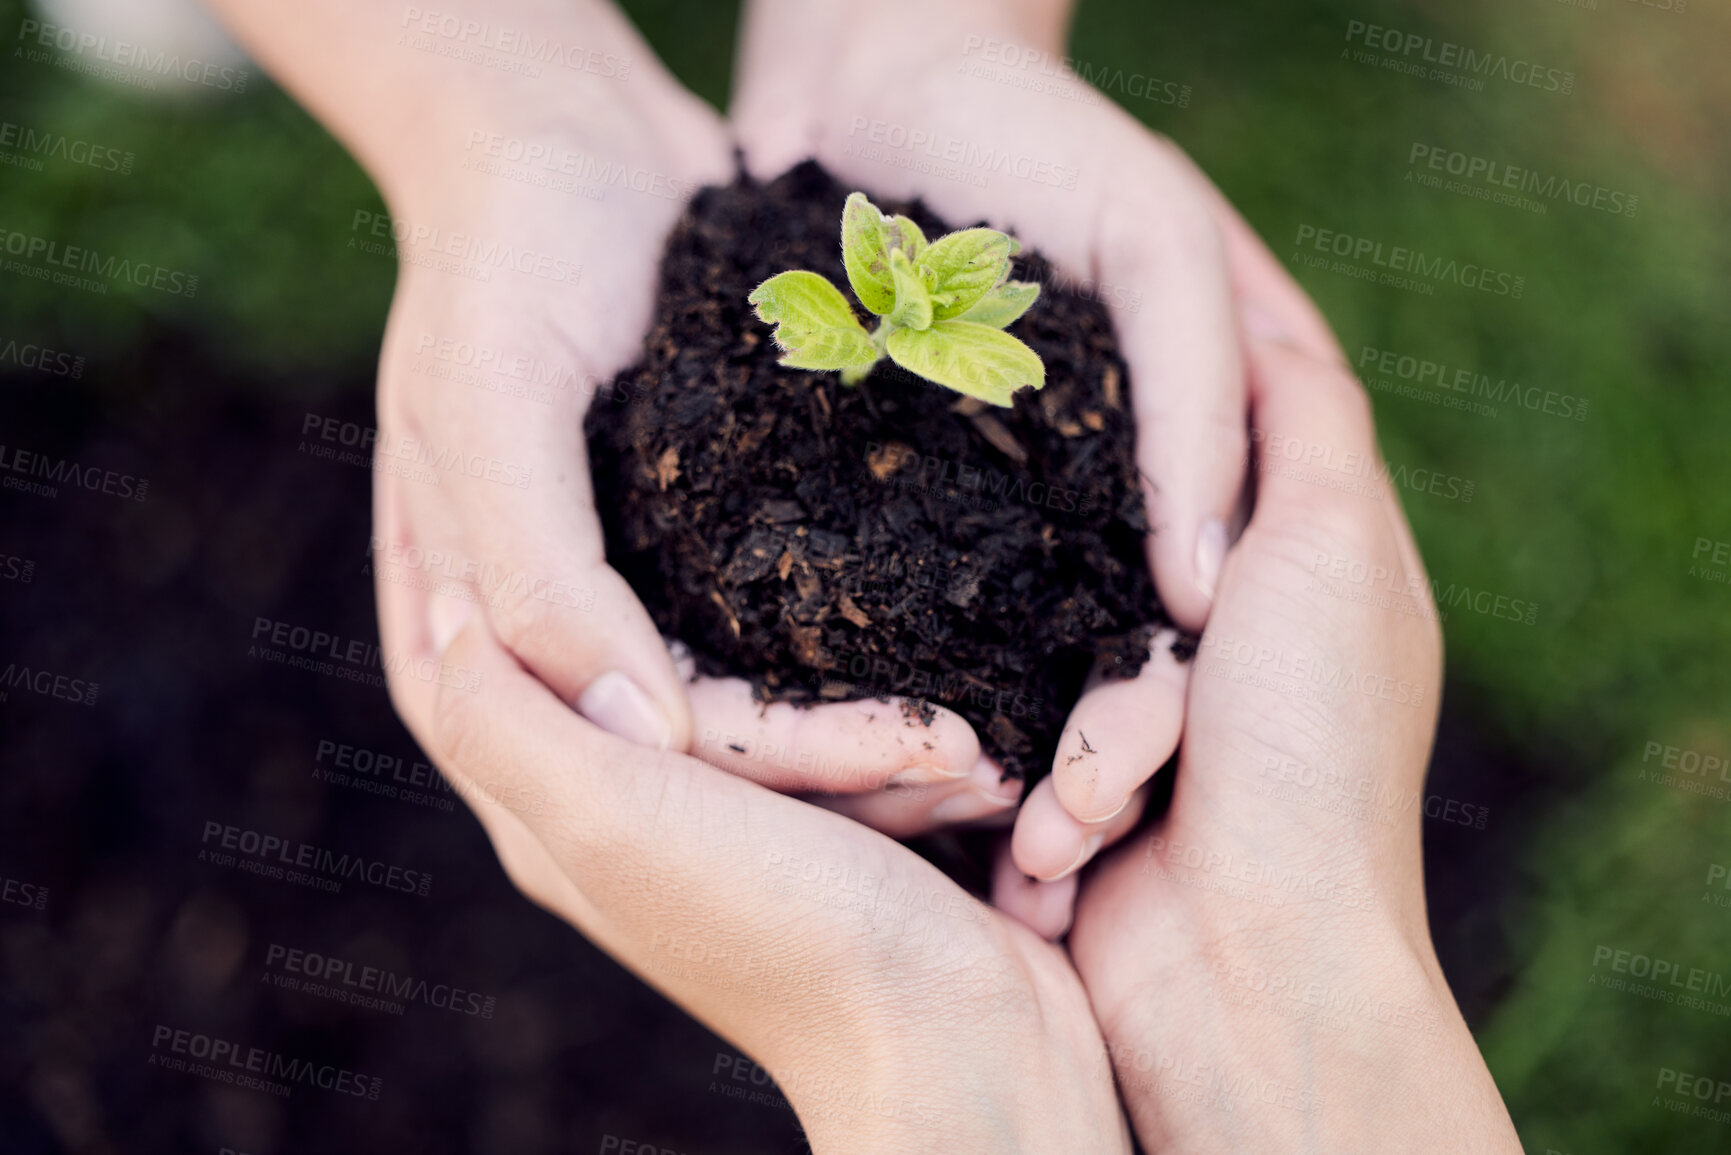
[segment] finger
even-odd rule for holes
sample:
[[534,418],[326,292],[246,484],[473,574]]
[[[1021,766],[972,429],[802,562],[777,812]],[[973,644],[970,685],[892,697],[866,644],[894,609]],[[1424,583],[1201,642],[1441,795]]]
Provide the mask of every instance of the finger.
[[1019,921],[1044,938],[1055,941],[1068,932],[1073,920],[1079,876],[1072,874],[1057,882],[1045,882],[1030,878],[1016,868],[1007,838],[996,847],[992,880],[992,904],[1008,916]]
[[1149,792],[1146,786],[1134,791],[1122,811],[1099,823],[1082,823],[1073,818],[1057,800],[1054,780],[1049,776],[1038,783],[1018,813],[1010,845],[1018,870],[1040,881],[1054,882],[1074,875],[1102,849],[1126,835],[1140,819]]
[[981,756],[967,778],[938,784],[896,783],[876,792],[809,799],[815,804],[851,818],[893,838],[904,839],[946,827],[961,825],[1007,825],[1013,821],[1024,783],[1018,779],[1004,780],[1000,769],[991,759]]
[[[1350,368],[1350,364],[1322,313],[1233,206],[1198,170],[1196,176],[1221,223],[1227,246],[1228,261],[1246,335],[1257,342],[1289,345],[1321,362]],[[1404,574],[1417,578],[1424,589],[1430,588],[1424,564],[1403,509],[1395,502],[1383,502]]]
[[580,885],[582,900],[577,915],[584,932],[608,937],[654,913],[699,922],[716,918],[757,853],[748,827],[760,822],[797,827],[796,809],[810,817],[810,808],[678,754],[651,751],[612,735],[571,712],[544,683],[523,668],[478,613],[463,623],[439,660],[444,667],[473,673],[471,680],[439,684],[430,718],[414,727],[417,740],[466,797],[534,797],[545,804],[514,811],[514,817],[540,842],[563,874]]
[[1152,528],[1149,545],[1150,563],[1163,604],[1177,625],[1196,631],[1204,625],[1228,542],[1228,529],[1243,483],[1246,446],[1245,392],[1237,317],[1232,300],[1219,229],[1209,208],[1168,161],[1169,146],[1157,145],[1145,165],[1150,179],[1120,184],[1101,210],[1097,243],[1101,280],[1140,288],[1146,300],[1130,322],[1118,321],[1120,344],[1134,384],[1131,392],[1137,427],[1137,463],[1151,483],[1146,493]]
[[966,779],[981,754],[978,739],[966,721],[950,710],[935,706],[930,717],[907,707],[902,700],[840,702],[809,706],[755,701],[750,684],[740,678],[701,678],[687,685],[694,738],[690,753],[711,764],[783,792],[859,793],[877,791],[893,781],[907,785],[933,785]]
[[1283,339],[1322,361],[1347,362],[1334,334],[1320,310],[1232,204],[1186,157],[1183,162],[1193,174],[1200,195],[1206,199],[1221,230],[1233,295],[1239,303],[1246,329],[1263,339]]
[[[649,748],[683,750],[689,745],[691,730],[689,707],[680,691],[658,629],[625,580],[601,560],[582,556],[572,541],[536,543],[526,551],[500,543],[494,556],[523,559],[518,572],[564,575],[556,579],[532,579],[529,587],[500,591],[488,603],[493,628],[525,665],[581,715],[610,733]],[[546,585],[542,582],[563,582],[567,589]]]
[[1395,502],[1376,444],[1371,405],[1360,383],[1337,361],[1320,359],[1291,344],[1252,337],[1249,344],[1251,413],[1258,460],[1258,491],[1250,528],[1306,525],[1364,536],[1366,501]]
[[[989,916],[929,919],[930,912],[955,910],[966,895],[911,851],[847,821],[679,754],[645,751],[574,717],[540,682],[522,669],[475,615],[459,632],[442,661],[479,674],[477,691],[441,686],[430,729],[416,736],[453,782],[496,781],[502,790],[545,793],[546,807],[517,816],[543,850],[528,848],[511,869],[531,879],[550,861],[572,885],[552,884],[537,895],[596,943],[711,1029],[749,1049],[769,1049],[817,1023],[846,1022],[861,1004],[896,998],[898,979],[870,961],[919,960],[920,951],[979,953],[970,943],[998,924]],[[739,976],[687,964],[678,944],[695,941],[711,961],[747,958],[774,981],[736,981]]]
[[1059,742],[1052,772],[1056,799],[1070,816],[1083,824],[1103,822],[1123,809],[1134,791],[1148,781],[1170,758],[1179,741],[1190,666],[1172,654],[1177,631],[1163,630],[1152,640],[1149,658],[1133,679],[1095,679],[1073,709]]
[[[410,564],[446,584],[472,587],[495,633],[523,663],[569,705],[609,732],[651,748],[684,749],[690,740],[690,716],[685,694],[659,632],[627,582],[606,564],[582,429],[583,396],[561,396],[549,415],[524,417],[518,410],[487,411],[483,420],[466,407],[471,398],[445,396],[401,417],[382,405],[377,463],[402,475],[402,514],[425,553]],[[387,333],[387,390],[401,389],[413,333]],[[477,341],[507,347],[522,337],[495,320],[477,323]],[[439,461],[461,462],[464,468],[438,467]],[[446,599],[437,595],[425,604],[430,609]]]
[[[507,757],[485,756],[466,743],[449,741],[449,734],[474,723],[452,723],[452,703],[445,702],[441,724],[440,687],[458,680],[467,685],[472,670],[477,681],[472,690],[502,697],[516,706],[554,701],[546,688],[508,660],[487,663],[487,670],[461,665],[453,641],[465,631],[492,638],[485,627],[472,624],[481,613],[474,600],[448,592],[443,583],[430,591],[426,583],[391,581],[387,564],[374,566],[382,649],[393,672],[388,684],[395,707],[415,737],[479,818],[513,884],[532,901],[566,918],[576,918],[587,932],[595,934],[601,918],[542,838],[548,823],[562,823],[591,803],[581,800],[574,811],[571,797],[547,799],[544,785],[569,786],[567,777],[544,775],[544,754],[527,753],[533,736],[527,733]],[[412,487],[391,472],[377,471],[374,488],[375,553],[411,547],[422,548],[406,513]],[[560,756],[591,764],[589,747],[597,733],[561,707],[544,724]],[[467,714],[512,728],[516,719],[491,717],[464,692],[451,695]],[[487,804],[497,799],[534,799],[534,805]],[[409,676],[405,671],[427,668],[429,662],[435,677]],[[652,825],[639,824],[645,838],[656,832]],[[614,755],[621,767],[634,761]]]
[[[402,481],[392,474],[376,470],[373,485],[374,531],[371,545],[382,654],[387,658],[387,669],[397,668],[386,680],[394,708],[413,732],[429,730],[436,696],[436,684],[402,676],[398,654],[420,659],[437,656],[444,647],[435,644],[429,593],[422,584],[393,582],[394,570],[377,560],[381,553],[388,558],[394,548],[400,557],[418,544],[407,517]],[[453,605],[445,610],[441,625],[446,625],[445,642],[456,633],[447,624],[454,620],[457,627],[471,609]]]
[[[760,1045],[810,1022],[845,1012],[846,1000],[876,976],[859,974],[848,948],[861,932],[854,907],[819,901],[800,902],[800,916],[789,926],[787,902],[777,898],[777,863],[827,863],[844,872],[860,870],[868,857],[880,871],[908,852],[887,841],[861,851],[859,837],[875,838],[844,821],[679,754],[650,751],[605,733],[574,714],[504,649],[478,613],[463,626],[442,657],[443,665],[476,672],[474,688],[441,685],[430,722],[415,735],[439,767],[468,798],[485,782],[505,796],[545,796],[546,805],[514,814],[536,845],[511,848],[505,860],[514,877],[540,889],[527,891],[721,1035]],[[658,947],[693,938],[722,958],[751,957],[798,981],[717,988],[714,974],[668,965]],[[916,860],[914,874],[943,881]],[[549,862],[564,879],[540,877]],[[764,911],[779,912],[767,925]]]
[[790,57],[785,48],[788,43],[826,43],[832,15],[816,4],[785,5],[773,14],[763,4],[747,4],[742,11],[728,120],[737,127],[744,166],[755,179],[767,182],[817,152],[809,94],[818,90],[828,64],[819,53]]

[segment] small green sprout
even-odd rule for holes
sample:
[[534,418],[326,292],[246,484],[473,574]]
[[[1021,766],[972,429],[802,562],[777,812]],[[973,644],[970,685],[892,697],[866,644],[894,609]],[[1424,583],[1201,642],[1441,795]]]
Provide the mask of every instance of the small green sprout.
[[1044,366],[1036,352],[1002,330],[1025,312],[1039,296],[1039,285],[1005,280],[1020,244],[1007,234],[985,228],[962,229],[929,243],[913,220],[898,214],[888,218],[861,193],[848,196],[842,220],[843,257],[849,283],[860,302],[881,320],[870,333],[858,321],[842,292],[820,274],[801,270],[783,272],[764,281],[748,296],[762,321],[776,325],[773,340],[786,354],[779,364],[800,369],[841,372],[843,383],[856,385],[884,355],[911,372],[992,405],[1010,407],[1012,395],[1023,386],[1044,387]]

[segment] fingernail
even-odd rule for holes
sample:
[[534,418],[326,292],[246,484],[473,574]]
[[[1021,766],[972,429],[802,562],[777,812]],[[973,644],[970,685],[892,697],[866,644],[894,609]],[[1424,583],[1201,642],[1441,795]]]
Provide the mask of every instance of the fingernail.
[[1049,940],[1054,941],[1066,935],[1073,925],[1076,890],[1075,880],[1071,878],[1059,882],[1039,884],[1039,891],[1034,897],[1035,918],[1040,925],[1037,929]]
[[1091,825],[1095,825],[1106,822],[1118,816],[1128,805],[1131,797],[1126,796],[1120,803],[1108,812],[1092,817],[1075,815],[1077,821]]
[[1242,308],[1242,318],[1246,332],[1251,336],[1261,340],[1277,342],[1289,342],[1291,338],[1286,328],[1271,311],[1254,302],[1246,302]]
[[970,787],[945,799],[933,807],[929,817],[935,823],[957,823],[1003,814],[1020,800],[1023,781],[1018,779],[1005,780],[998,765],[985,755],[980,755],[968,773]]
[[1103,844],[1104,832],[1090,835],[1084,841],[1081,848],[1074,861],[1062,871],[1042,881],[1051,882],[1058,882],[1068,877],[1085,865]]
[[1002,813],[1014,804],[1014,800],[1004,800],[998,797],[986,795],[976,790],[967,790],[945,799],[934,806],[930,812],[930,820],[935,824],[951,824],[971,821]]
[[594,680],[576,702],[577,710],[591,722],[610,733],[640,745],[660,750],[669,749],[673,729],[646,692],[626,675],[617,671],[609,671]]
[[982,754],[968,773],[974,787],[982,796],[992,799],[1003,805],[1012,804],[1020,800],[1024,783],[1022,779],[1005,778],[1001,769],[993,760]]
[[894,773],[886,781],[886,786],[930,785],[957,780],[967,774],[968,770],[956,770],[945,766],[933,764],[923,764]]
[[1215,518],[1205,522],[1199,530],[1196,545],[1196,568],[1198,585],[1210,600],[1214,597],[1217,582],[1227,547],[1227,530],[1222,520]]
[[430,628],[434,649],[442,657],[473,613],[473,603],[467,600],[445,596],[435,596],[430,601],[429,610]]

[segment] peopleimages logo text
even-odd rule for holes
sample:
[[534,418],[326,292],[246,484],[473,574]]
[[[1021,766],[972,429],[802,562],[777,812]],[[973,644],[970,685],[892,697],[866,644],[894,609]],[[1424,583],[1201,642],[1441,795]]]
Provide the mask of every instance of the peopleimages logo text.
[[856,115],[851,121],[848,134],[851,141],[863,135],[867,144],[886,147],[894,152],[880,155],[860,154],[894,164],[888,157],[898,154],[909,157],[918,153],[930,161],[948,163],[979,175],[997,173],[1067,190],[1077,188],[1078,168],[1025,154],[992,147],[927,129]]
[[1499,79],[1515,84],[1567,95],[1573,93],[1575,77],[1574,72],[1546,67],[1501,53],[1483,52],[1448,41],[1439,41],[1432,37],[1385,27],[1354,19],[1347,22],[1345,39],[1349,43],[1359,43],[1367,48],[1485,78]]
[[[540,252],[465,233],[449,231],[435,226],[392,218],[389,214],[356,208],[352,217],[349,247],[358,247],[355,234],[390,239],[405,258],[424,257],[453,258],[455,262],[435,266],[445,271],[483,274],[480,279],[490,279],[490,270],[507,268],[522,274],[557,283],[576,284],[581,280],[582,264],[554,254]],[[370,246],[363,251],[385,253],[383,246]]]
[[0,347],[0,365],[11,364],[50,375],[78,379],[82,377],[85,365],[85,357],[27,342],[21,343],[15,339],[7,339]]
[[1415,141],[1410,147],[1408,163],[1493,188],[1510,190],[1551,201],[1564,201],[1578,207],[1590,208],[1616,215],[1635,217],[1639,201],[1636,196],[1587,182],[1574,180],[1489,158]]
[[1010,690],[995,690],[960,672],[935,672],[884,656],[862,652],[820,650],[820,659],[828,664],[811,678],[818,687],[850,681],[853,689],[900,695],[936,702],[966,701],[1016,719],[1037,717],[1043,708],[1041,699]]
[[132,152],[55,132],[8,121],[0,121],[0,149],[16,149],[21,153],[36,158],[56,159],[105,171],[129,174],[132,170],[135,158]]
[[93,249],[21,232],[0,228],[0,251],[28,262],[40,262],[39,267],[51,267],[95,275],[108,281],[128,283],[191,299],[196,296],[199,277],[154,264],[109,255],[105,257]]
[[1731,997],[1731,977],[1723,973],[1686,965],[1678,961],[1617,948],[1603,944],[1595,944],[1591,966],[1596,970],[1604,964],[1612,971],[1684,991],[1689,994],[1699,993],[1711,998]]
[[[423,37],[436,37],[454,46],[473,51],[485,50],[516,58],[523,65],[551,64],[570,70],[622,81],[628,79],[633,64],[630,59],[564,42],[535,32],[411,5],[405,7],[400,27]],[[528,75],[539,76],[536,68]]]
[[[616,187],[668,200],[684,200],[697,190],[697,183],[641,167],[630,168],[614,160],[603,160],[593,155],[532,140],[475,129],[468,133],[465,150],[471,154],[478,150],[487,158],[537,168],[587,184]],[[466,159],[464,167],[475,167]]]
[[274,660],[273,655],[291,654],[299,660],[291,664],[319,672],[361,671],[368,673],[375,670],[391,675],[409,676],[421,681],[470,692],[478,690],[481,680],[480,671],[443,663],[432,657],[415,658],[402,654],[390,655],[378,644],[355,638],[345,639],[335,634],[265,617],[255,617],[251,636],[253,643],[248,656]]
[[1356,262],[1364,261],[1394,273],[1402,273],[1436,282],[1443,282],[1519,300],[1524,291],[1525,278],[1470,262],[1429,255],[1420,250],[1398,245],[1385,245],[1382,241],[1301,223],[1296,234],[1295,245]]
[[[223,1082],[237,1082],[236,1076],[250,1076],[309,1086],[371,1100],[378,1099],[383,1083],[382,1078],[363,1075],[331,1064],[317,1064],[257,1047],[245,1047],[235,1042],[188,1030],[157,1024],[153,1032],[152,1049],[208,1062],[210,1069],[196,1071]],[[151,1064],[181,1069],[169,1063],[160,1062],[154,1053]]]
[[138,501],[146,500],[149,487],[148,480],[95,466],[83,466],[69,459],[55,458],[33,451],[0,444],[0,473],[8,473],[56,484],[69,484],[86,490]]
[[[445,983],[433,983],[423,978],[399,975],[388,969],[363,965],[331,955],[271,943],[267,948],[265,966],[305,980],[309,984],[323,984],[337,991],[416,1003],[473,1017],[493,1019],[496,1007],[496,997]],[[310,988],[307,993],[323,993]]]
[[[0,670],[0,691],[20,690],[78,705],[92,705],[96,703],[100,687],[98,682],[73,677],[12,662]],[[0,701],[6,700],[4,692],[0,692]]]
[[[1429,358],[1363,345],[1356,364],[1361,372],[1368,370],[1431,389],[1462,394],[1577,421],[1585,420],[1589,402],[1577,396],[1510,381],[1506,378],[1493,378],[1472,368],[1453,365]],[[1365,383],[1375,385],[1382,384],[1372,376]]]
[[[487,481],[518,489],[528,488],[533,476],[533,465],[509,462],[450,446],[440,446],[415,437],[380,431],[374,427],[308,412],[303,415],[301,434],[326,444],[356,448],[358,454],[341,456],[345,463],[356,464],[366,462],[365,451],[374,450],[377,460],[390,459],[432,469],[444,474],[459,473],[468,478]],[[302,451],[315,456],[337,459],[337,454],[316,444],[302,441]],[[414,480],[424,480],[416,471]],[[431,474],[432,480],[437,483],[437,474]]]
[[38,911],[45,910],[49,892],[47,887],[6,877],[0,879],[0,902],[11,903]]
[[159,48],[155,50],[123,40],[110,41],[108,37],[51,23],[26,18],[20,24],[18,39],[25,42],[33,37],[37,45],[122,68],[136,70],[159,77],[178,76],[181,80],[239,94],[246,90],[248,70],[203,61]]
[[213,820],[206,820],[200,842],[207,846],[213,843],[224,850],[237,851],[254,859],[276,862],[288,867],[316,871],[334,878],[363,881],[376,887],[426,897],[431,881],[430,874],[347,853],[339,854],[326,848]]

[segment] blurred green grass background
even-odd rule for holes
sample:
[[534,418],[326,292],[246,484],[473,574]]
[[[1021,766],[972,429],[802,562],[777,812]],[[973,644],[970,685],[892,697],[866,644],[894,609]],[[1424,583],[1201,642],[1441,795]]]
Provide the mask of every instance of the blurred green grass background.
[[[1363,346],[1392,349],[1588,400],[1584,422],[1502,406],[1494,419],[1381,392],[1373,394],[1387,457],[1475,482],[1471,504],[1403,493],[1433,579],[1539,604],[1532,627],[1458,609],[1446,621],[1450,673],[1488,725],[1543,769],[1535,833],[1506,894],[1487,894],[1514,945],[1519,977],[1477,1032],[1529,1150],[1589,1153],[1731,1150],[1731,1126],[1670,1114],[1653,1099],[1661,1066],[1731,1080],[1731,1025],[1717,1016],[1588,985],[1599,943],[1731,974],[1731,914],[1702,897],[1709,864],[1731,861],[1731,804],[1638,779],[1647,742],[1731,753],[1731,587],[1689,575],[1696,538],[1731,541],[1731,319],[1731,74],[1723,64],[1731,11],[1701,3],[1678,12],[1628,0],[1346,4],[1257,2],[1232,7],[1082,0],[1070,51],[1077,60],[1191,86],[1187,108],[1128,99],[1129,110],[1188,149],[1316,297],[1354,358]],[[50,343],[113,366],[162,325],[189,333],[240,375],[309,401],[372,366],[396,270],[346,248],[354,212],[384,207],[367,179],[320,128],[267,82],[238,98],[189,103],[144,99],[8,54],[0,71],[0,115],[133,151],[130,175],[50,162],[41,172],[0,168],[0,213],[7,227],[200,272],[205,289],[192,301],[119,285],[109,296],[64,292],[18,276],[0,278],[6,337]],[[1473,93],[1342,59],[1348,20],[1364,20],[1574,71],[1572,96],[1495,82]],[[1305,223],[1523,274],[1520,300],[1444,286],[1424,297],[1294,265],[1294,237]],[[1638,195],[1634,218],[1556,203],[1542,216],[1404,181],[1417,141]],[[717,0],[626,0],[625,7],[672,68],[703,97],[725,105],[737,6]],[[86,389],[132,388],[128,375],[92,372]],[[23,6],[0,0],[0,28],[17,28]]]

